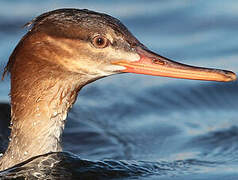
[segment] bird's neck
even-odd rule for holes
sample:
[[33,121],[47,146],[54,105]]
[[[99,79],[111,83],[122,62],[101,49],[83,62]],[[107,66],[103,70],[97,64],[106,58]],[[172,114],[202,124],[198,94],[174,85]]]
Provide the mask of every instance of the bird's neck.
[[[39,69],[35,68],[32,64],[27,73],[23,70],[20,71],[16,68],[12,68],[11,73],[11,132],[10,141],[7,149],[0,162],[0,170],[3,170],[30,158],[34,156],[51,152],[57,152],[62,150],[61,145],[61,136],[63,131],[68,110],[71,108],[76,99],[78,91],[82,88],[82,86],[88,83],[89,79],[73,74],[67,74],[56,67],[55,69],[48,69],[44,66]],[[21,66],[19,65],[15,67]]]

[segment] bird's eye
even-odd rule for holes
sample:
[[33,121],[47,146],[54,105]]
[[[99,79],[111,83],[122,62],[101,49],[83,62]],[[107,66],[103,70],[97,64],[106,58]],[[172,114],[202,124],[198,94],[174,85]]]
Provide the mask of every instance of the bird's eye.
[[110,41],[106,38],[102,36],[98,35],[99,36],[94,37],[92,41],[92,44],[97,48],[104,48],[108,46],[109,42]]

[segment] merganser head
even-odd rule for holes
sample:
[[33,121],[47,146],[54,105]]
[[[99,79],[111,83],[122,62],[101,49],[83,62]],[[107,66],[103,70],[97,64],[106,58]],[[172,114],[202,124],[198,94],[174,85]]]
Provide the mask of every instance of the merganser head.
[[[220,81],[231,81],[236,79],[236,75],[232,72],[223,70],[203,68],[190,66],[175,62],[150,51],[131,34],[128,30],[119,20],[108,15],[87,10],[69,9],[61,9],[45,13],[36,18],[26,25],[32,25],[32,29],[23,40],[30,39],[30,43],[34,46],[32,50],[36,49],[38,51],[34,54],[44,59],[49,60],[54,64],[61,65],[64,69],[74,73],[85,74],[95,79],[114,74],[125,72],[180,78],[201,80]],[[13,62],[10,60],[7,68],[11,69]],[[47,46],[49,48],[43,48],[42,45],[46,47]]]
[[233,72],[222,70],[194,67],[175,62],[154,53],[149,50],[135,38],[119,20],[107,15],[87,10],[67,9],[60,9],[40,15],[27,25],[32,26],[29,32],[20,41],[10,57],[5,72],[9,71],[11,75],[11,140],[6,151],[0,161],[0,170],[5,169],[32,157],[50,152],[54,152],[61,151],[61,137],[67,113],[72,106],[76,99],[78,91],[85,85],[97,79],[110,75],[126,72],[190,79],[220,81],[231,81],[236,79],[236,75]]

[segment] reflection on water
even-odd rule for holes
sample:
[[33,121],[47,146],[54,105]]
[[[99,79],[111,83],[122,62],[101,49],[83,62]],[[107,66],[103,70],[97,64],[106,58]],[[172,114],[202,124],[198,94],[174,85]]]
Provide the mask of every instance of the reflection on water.
[[[64,149],[75,154],[65,153],[52,153],[33,158],[15,167],[0,173],[0,178],[29,177],[65,179],[75,178],[108,179],[114,178],[129,179],[139,178],[148,179],[208,179],[238,179],[238,157],[237,151],[238,125],[237,109],[238,105],[238,82],[224,83],[204,82],[123,74],[102,79],[84,88],[80,93],[78,100],[69,115],[63,139]],[[66,7],[89,8],[105,12],[120,18],[142,42],[152,49],[165,56],[191,64],[230,69],[238,73],[238,61],[236,32],[238,28],[237,21],[237,2],[233,0],[225,1],[198,1],[191,3],[184,1],[151,1],[151,5],[144,1],[138,1],[137,7],[132,1],[121,1],[116,4],[105,0],[100,3],[72,1],[52,4],[47,1],[42,1],[36,6],[33,2],[21,1],[11,4],[7,1],[2,1],[0,9],[0,33],[1,43],[0,55],[1,71],[17,41],[25,31],[18,28],[34,16],[39,14],[46,10],[61,6]],[[0,148],[2,152],[6,146],[8,131],[7,122],[2,120],[9,116],[9,105],[0,105]],[[0,83],[0,101],[4,102],[8,100],[9,79]],[[9,15],[9,8],[15,10]]]

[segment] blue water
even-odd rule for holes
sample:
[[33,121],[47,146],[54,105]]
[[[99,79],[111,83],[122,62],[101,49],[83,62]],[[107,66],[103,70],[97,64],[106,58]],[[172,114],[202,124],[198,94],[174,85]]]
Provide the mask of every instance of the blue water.
[[[75,105],[69,115],[63,139],[64,150],[72,153],[60,153],[44,155],[17,167],[11,171],[0,174],[0,176],[11,177],[24,174],[24,168],[44,174],[50,167],[43,169],[33,169],[37,163],[43,159],[60,159],[61,163],[55,169],[56,174],[50,176],[59,177],[95,178],[145,179],[238,179],[238,91],[238,82],[229,83],[207,82],[155,77],[131,74],[124,74],[101,79],[83,88]],[[140,41],[152,50],[162,55],[183,63],[231,70],[238,73],[238,2],[234,0],[189,1],[185,0],[148,1],[144,0],[130,1],[123,0],[119,1],[81,1],[77,0],[63,1],[52,1],[42,0],[38,2],[24,0],[18,1],[0,0],[0,65],[1,73],[6,64],[9,56],[19,40],[26,31],[22,26],[36,16],[46,11],[64,7],[85,8],[109,14],[120,19]],[[0,83],[0,102],[9,102],[9,78]]]

